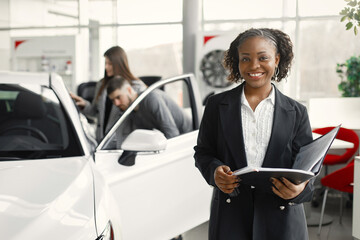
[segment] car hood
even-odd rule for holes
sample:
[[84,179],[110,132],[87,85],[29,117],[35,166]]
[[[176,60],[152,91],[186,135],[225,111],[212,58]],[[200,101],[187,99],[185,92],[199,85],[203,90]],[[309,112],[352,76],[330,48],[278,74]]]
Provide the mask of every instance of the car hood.
[[38,160],[16,161],[4,161],[0,162],[0,227],[0,238],[17,240],[24,239],[90,239],[95,235],[94,218],[93,180],[91,168],[88,161],[85,157],[74,157],[69,158]]

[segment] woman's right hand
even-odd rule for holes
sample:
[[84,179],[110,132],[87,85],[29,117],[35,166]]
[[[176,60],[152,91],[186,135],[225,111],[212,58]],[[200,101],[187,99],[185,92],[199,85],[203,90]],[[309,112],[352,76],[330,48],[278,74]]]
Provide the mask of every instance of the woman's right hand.
[[71,98],[75,101],[75,103],[79,108],[83,109],[86,105],[86,101],[82,98],[81,97],[76,95],[72,93],[70,93]]
[[239,186],[239,181],[240,181],[237,176],[231,174],[233,173],[229,167],[225,165],[220,165],[222,166],[217,167],[214,173],[214,177],[215,183],[220,190],[225,193],[228,194],[233,192],[235,188]]

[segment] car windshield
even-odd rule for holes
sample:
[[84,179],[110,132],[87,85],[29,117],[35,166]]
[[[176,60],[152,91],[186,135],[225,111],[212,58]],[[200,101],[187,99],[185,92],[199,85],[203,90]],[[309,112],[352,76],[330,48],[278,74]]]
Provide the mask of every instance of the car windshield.
[[0,160],[33,159],[37,159],[79,156],[84,154],[75,133],[75,130],[54,91],[45,86],[30,84],[0,84]]

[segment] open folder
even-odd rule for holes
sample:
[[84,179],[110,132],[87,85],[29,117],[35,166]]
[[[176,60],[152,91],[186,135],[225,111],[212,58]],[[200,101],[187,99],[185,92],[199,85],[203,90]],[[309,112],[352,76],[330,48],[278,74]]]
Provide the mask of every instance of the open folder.
[[233,172],[233,175],[238,175],[241,180],[241,184],[246,184],[257,187],[266,187],[269,191],[271,186],[270,179],[271,177],[278,178],[284,177],[295,184],[299,184],[318,175],[321,169],[323,161],[327,153],[339,130],[340,125],[326,134],[301,147],[294,162],[292,169],[282,168],[260,168],[248,166],[240,169]]

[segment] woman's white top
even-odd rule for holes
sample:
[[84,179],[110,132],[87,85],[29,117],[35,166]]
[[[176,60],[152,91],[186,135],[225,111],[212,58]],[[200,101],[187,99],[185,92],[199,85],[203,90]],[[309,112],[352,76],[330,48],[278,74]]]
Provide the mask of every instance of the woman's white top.
[[241,107],[242,125],[245,148],[246,155],[248,166],[261,167],[263,163],[265,155],[271,135],[273,119],[275,100],[275,93],[273,85],[272,89],[268,97],[261,101],[255,109],[255,111],[252,110],[245,96],[243,87],[241,95]]

